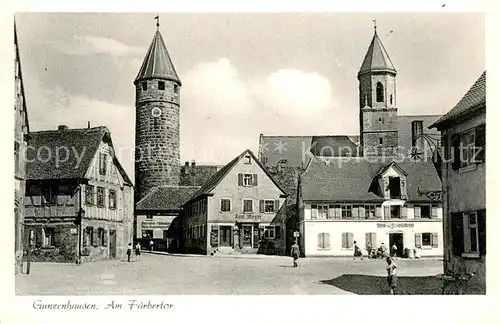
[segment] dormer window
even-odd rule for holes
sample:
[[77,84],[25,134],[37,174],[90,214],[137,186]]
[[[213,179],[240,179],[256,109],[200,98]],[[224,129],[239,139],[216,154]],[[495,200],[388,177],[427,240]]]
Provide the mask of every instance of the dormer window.
[[141,86],[142,84],[142,90],[145,91],[147,90],[147,82],[142,82]]
[[165,89],[165,82],[163,81],[158,81],[158,90],[164,91]]
[[401,197],[401,186],[400,177],[389,177],[389,184],[390,198],[393,199],[400,199]]
[[383,86],[381,82],[378,82],[376,86],[376,101],[379,102],[384,102],[384,91]]

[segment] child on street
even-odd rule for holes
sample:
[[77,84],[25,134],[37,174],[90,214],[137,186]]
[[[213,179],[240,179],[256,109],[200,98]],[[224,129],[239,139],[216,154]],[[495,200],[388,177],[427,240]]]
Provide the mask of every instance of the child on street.
[[386,266],[387,274],[387,281],[390,288],[390,293],[392,296],[397,285],[397,280],[396,269],[397,267],[392,258],[388,256],[386,259],[387,263],[387,268]]
[[137,261],[141,260],[140,259],[141,251],[141,246],[139,242],[138,241],[135,247],[135,253]]
[[132,245],[130,242],[127,247],[127,253],[126,251],[127,257],[127,261],[130,262],[131,260],[132,249]]

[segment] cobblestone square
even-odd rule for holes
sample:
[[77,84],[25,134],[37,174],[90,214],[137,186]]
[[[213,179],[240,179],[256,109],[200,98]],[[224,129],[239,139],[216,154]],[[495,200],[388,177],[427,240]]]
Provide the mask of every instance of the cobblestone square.
[[[16,276],[16,294],[21,295],[185,295],[228,294],[251,295],[317,294],[388,294],[384,260],[353,260],[349,258],[312,258],[300,259],[298,268],[292,268],[292,259],[288,257],[264,256],[212,256],[164,255],[146,253],[142,255],[140,261],[127,262],[123,260],[102,261],[80,265],[49,263],[32,263],[30,275],[20,274]],[[399,286],[397,294],[440,294],[440,282],[434,277],[442,272],[442,261],[430,259],[412,260],[396,260],[398,267]]]

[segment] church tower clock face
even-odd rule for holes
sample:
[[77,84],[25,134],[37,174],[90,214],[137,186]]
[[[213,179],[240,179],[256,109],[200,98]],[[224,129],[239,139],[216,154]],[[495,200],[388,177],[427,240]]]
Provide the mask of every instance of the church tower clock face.
[[152,116],[156,118],[160,117],[162,114],[162,110],[160,108],[156,107],[154,107],[151,111]]

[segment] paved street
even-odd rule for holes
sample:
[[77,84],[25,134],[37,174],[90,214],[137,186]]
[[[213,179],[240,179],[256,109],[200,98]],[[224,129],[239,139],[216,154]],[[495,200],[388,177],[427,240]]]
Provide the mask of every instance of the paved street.
[[[128,263],[122,260],[104,261],[80,265],[49,263],[31,263],[31,275],[16,275],[16,292],[20,295],[111,295],[115,294],[136,295],[226,294],[386,294],[385,260],[360,260],[329,258],[308,258],[299,260],[299,268],[292,268],[292,259],[285,257],[255,256],[243,256],[239,257],[182,256],[143,254],[141,261]],[[442,272],[442,260],[397,260],[400,294],[439,294],[439,282],[434,276]]]

